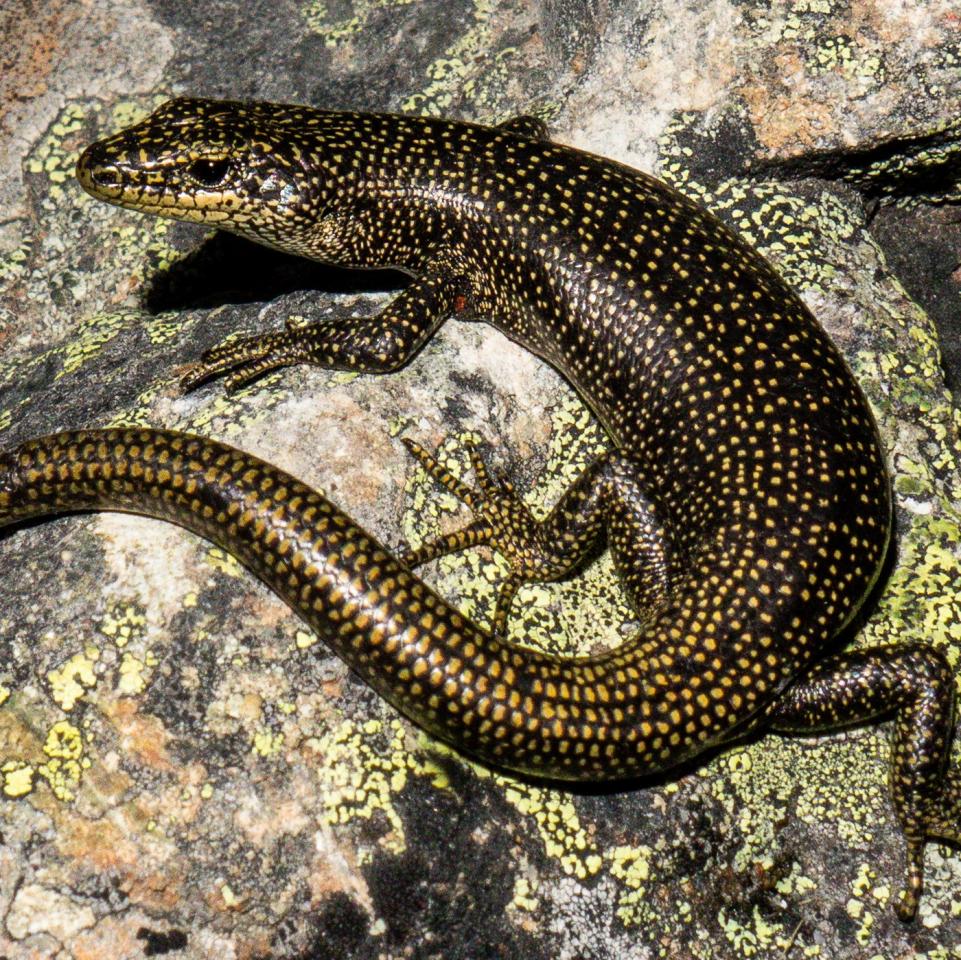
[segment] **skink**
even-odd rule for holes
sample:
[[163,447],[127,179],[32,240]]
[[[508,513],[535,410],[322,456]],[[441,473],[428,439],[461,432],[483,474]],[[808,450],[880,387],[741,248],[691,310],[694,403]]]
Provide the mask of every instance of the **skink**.
[[[291,604],[369,684],[424,729],[495,766],[552,778],[595,781],[655,773],[756,728],[807,733],[896,714],[891,780],[895,805],[908,845],[907,883],[896,909],[912,918],[921,892],[923,845],[931,837],[959,840],[961,781],[947,765],[954,709],[954,677],[941,653],[914,645],[837,654],[830,644],[855,615],[877,578],[890,536],[891,500],[881,444],[866,401],[835,347],[805,307],[762,258],[705,210],[648,175],[549,141],[541,122],[524,116],[495,127],[418,117],[332,112],[297,106],[178,98],[137,125],[88,147],[77,166],[81,185],[96,197],[139,211],[213,225],[296,254],[346,266],[400,268],[414,279],[378,317],[317,322],[227,343],[205,354],[184,383],[189,389],[224,372],[232,388],[278,366],[303,362],[366,372],[387,372],[407,363],[450,313],[481,316],[554,366],[571,382],[608,431],[614,449],[587,469],[543,521],[534,521],[508,482],[490,474],[475,453],[476,489],[448,475],[426,450],[408,444],[430,473],[472,507],[474,518],[466,528],[396,558],[320,495],[275,468],[214,441],[161,431],[95,431],[42,438],[8,452],[0,463],[0,522],[75,509],[121,509],[163,517],[191,528],[229,549]],[[564,660],[506,642],[503,628],[519,583],[559,578],[573,572],[604,534],[644,627],[617,650],[597,656]],[[466,620],[409,571],[417,563],[477,543],[490,543],[511,561],[490,632]]]

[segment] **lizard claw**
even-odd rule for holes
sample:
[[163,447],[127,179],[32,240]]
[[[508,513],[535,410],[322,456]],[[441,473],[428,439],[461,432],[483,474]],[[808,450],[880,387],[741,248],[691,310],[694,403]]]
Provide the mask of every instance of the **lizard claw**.
[[232,338],[205,352],[181,379],[181,387],[185,392],[189,392],[225,372],[230,371],[225,381],[225,388],[228,393],[234,392],[271,370],[300,362],[308,358],[301,337],[296,334],[299,328],[288,325],[284,331],[248,337]]

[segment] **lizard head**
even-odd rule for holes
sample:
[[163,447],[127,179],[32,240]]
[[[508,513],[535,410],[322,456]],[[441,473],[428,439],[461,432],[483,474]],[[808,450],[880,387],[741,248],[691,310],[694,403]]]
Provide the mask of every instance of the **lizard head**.
[[305,252],[302,237],[321,220],[330,193],[316,131],[332,113],[308,109],[179,97],[165,103],[141,122],[89,146],[77,162],[77,176],[83,188],[97,199],[137,211],[214,226],[290,252]]

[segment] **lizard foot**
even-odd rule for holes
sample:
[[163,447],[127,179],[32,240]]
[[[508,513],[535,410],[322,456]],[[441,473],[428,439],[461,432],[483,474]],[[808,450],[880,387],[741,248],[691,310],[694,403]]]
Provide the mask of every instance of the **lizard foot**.
[[419,444],[408,438],[403,438],[404,444],[430,475],[474,512],[475,518],[462,528],[427,541],[415,549],[409,549],[398,556],[401,561],[412,568],[444,555],[482,544],[489,544],[506,558],[512,571],[501,585],[493,619],[493,633],[499,637],[505,633],[509,608],[520,585],[525,582],[555,580],[567,572],[567,565],[559,565],[544,535],[543,527],[518,496],[512,483],[503,472],[490,471],[473,445],[468,450],[477,485],[472,488],[455,477]]
[[225,372],[230,371],[225,381],[226,392],[234,392],[271,370],[311,360],[311,334],[314,328],[329,325],[325,321],[304,325],[288,321],[283,331],[229,339],[205,352],[180,381],[182,389],[189,392]]
[[895,904],[895,910],[900,920],[909,922],[915,919],[923,890],[923,862],[926,843],[935,840],[945,841],[957,847],[961,844],[961,770],[952,766],[945,771],[936,791],[918,815],[916,823],[912,823],[907,842],[905,883]]

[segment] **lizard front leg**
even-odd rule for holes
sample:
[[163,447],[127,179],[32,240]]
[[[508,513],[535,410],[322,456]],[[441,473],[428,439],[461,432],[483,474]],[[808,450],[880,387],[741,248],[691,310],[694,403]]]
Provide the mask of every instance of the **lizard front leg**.
[[403,366],[417,353],[445,319],[462,306],[467,296],[467,283],[452,270],[435,270],[415,279],[380,313],[370,318],[339,318],[298,325],[289,324],[281,331],[230,340],[206,352],[181,380],[182,388],[187,392],[222,373],[229,372],[224,384],[228,391],[237,390],[272,369],[303,363],[338,369],[369,373],[389,372]]

